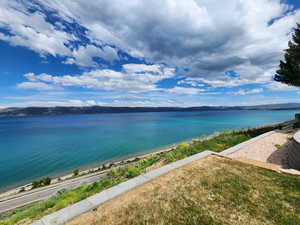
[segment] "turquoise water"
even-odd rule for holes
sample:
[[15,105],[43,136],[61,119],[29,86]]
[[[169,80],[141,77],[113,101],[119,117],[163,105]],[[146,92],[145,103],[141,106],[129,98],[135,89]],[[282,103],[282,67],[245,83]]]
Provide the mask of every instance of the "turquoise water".
[[144,113],[112,114],[80,115],[45,116],[17,117],[0,117],[0,189],[2,190],[25,184],[44,176],[52,176],[76,169],[98,164],[102,162],[148,151],[178,142],[223,130],[258,126],[293,119],[296,111],[290,110],[286,111],[219,111],[197,112],[166,112]]

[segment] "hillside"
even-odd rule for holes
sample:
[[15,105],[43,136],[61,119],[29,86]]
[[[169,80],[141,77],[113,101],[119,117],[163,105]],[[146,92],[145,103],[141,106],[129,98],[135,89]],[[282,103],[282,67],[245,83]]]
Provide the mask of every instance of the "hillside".
[[190,144],[186,142],[180,144],[173,150],[150,155],[124,167],[113,167],[108,174],[108,176],[92,184],[82,186],[69,191],[63,191],[59,192],[54,196],[47,200],[38,202],[22,207],[2,213],[0,213],[0,224],[10,225],[14,224],[18,224],[22,225],[29,224],[34,220],[50,214],[93,195],[132,178],[168,164],[188,157],[204,151],[208,149],[215,152],[221,152],[224,150],[271,130],[283,125],[278,124],[259,128],[236,131],[230,131],[213,136],[210,136],[210,138],[196,139]]
[[178,107],[121,107],[99,106],[75,107],[36,107],[14,108],[10,108],[0,109],[0,116],[20,116],[43,115],[53,115],[76,114],[87,114],[110,113],[125,113],[148,112],[174,112],[197,111],[209,111],[216,110],[214,111],[229,110],[281,110],[296,109],[300,109],[300,103],[288,103],[284,104],[271,104],[267,105],[245,106],[210,106],[188,107],[184,108]]
[[295,176],[280,174],[273,171],[257,167],[217,156],[210,156],[210,157],[194,162],[166,174],[129,192],[103,204],[96,210],[82,215],[67,223],[67,225],[82,225],[86,224],[103,225],[136,225],[141,224],[164,225],[170,224],[175,225],[182,225],[187,224],[194,225],[198,224],[209,225],[238,225],[242,224],[257,225],[300,225],[299,207],[300,195],[300,179]]

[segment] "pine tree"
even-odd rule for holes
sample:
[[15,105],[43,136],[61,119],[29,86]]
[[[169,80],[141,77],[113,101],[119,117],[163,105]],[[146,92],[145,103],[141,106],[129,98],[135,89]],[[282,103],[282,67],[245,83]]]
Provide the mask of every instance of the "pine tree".
[[300,24],[297,24],[297,28],[295,28],[294,33],[292,37],[292,41],[289,41],[289,45],[288,43],[289,48],[285,50],[284,61],[280,61],[279,70],[275,73],[278,73],[274,76],[274,80],[280,82],[290,85],[300,87]]

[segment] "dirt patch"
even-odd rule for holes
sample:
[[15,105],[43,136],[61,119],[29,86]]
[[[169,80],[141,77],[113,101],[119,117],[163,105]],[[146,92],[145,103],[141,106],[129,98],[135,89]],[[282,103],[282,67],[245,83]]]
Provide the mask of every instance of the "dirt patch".
[[260,139],[253,143],[230,155],[231,158],[245,158],[258,161],[275,164],[280,166],[284,168],[289,168],[287,161],[287,153],[291,145],[291,138],[296,131],[294,130],[288,130],[286,131],[278,131],[261,139]]

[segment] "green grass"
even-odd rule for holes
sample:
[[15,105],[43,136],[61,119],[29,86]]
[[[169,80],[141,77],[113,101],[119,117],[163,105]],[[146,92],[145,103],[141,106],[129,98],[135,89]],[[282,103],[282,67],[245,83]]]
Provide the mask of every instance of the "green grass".
[[0,225],[8,225],[15,224],[25,219],[27,219],[19,224],[25,224],[30,223],[33,219],[37,219],[63,208],[69,205],[77,202],[97,193],[103,190],[111,187],[121,182],[121,179],[115,179],[105,178],[101,180],[90,185],[86,185],[76,188],[71,191],[61,190],[53,197],[48,200],[37,202],[39,203],[32,204],[28,207],[24,207],[19,209],[17,209],[12,212],[3,213],[2,220],[0,220]]
[[69,191],[61,191],[55,196],[47,200],[36,203],[29,206],[20,208],[4,213],[0,214],[0,225],[25,224],[30,224],[31,221],[35,220],[86,198],[122,182],[146,172],[146,169],[160,161],[162,165],[170,163],[184,158],[203,151],[208,150],[220,152],[228,148],[252,138],[258,135],[276,128],[272,126],[268,127],[236,131],[230,131],[218,134],[213,137],[206,139],[195,141],[191,144],[187,143],[183,143],[178,145],[175,150],[168,152],[158,153],[138,161],[133,165],[127,166],[120,168],[112,168],[107,177],[99,181],[89,185],[85,185]]

